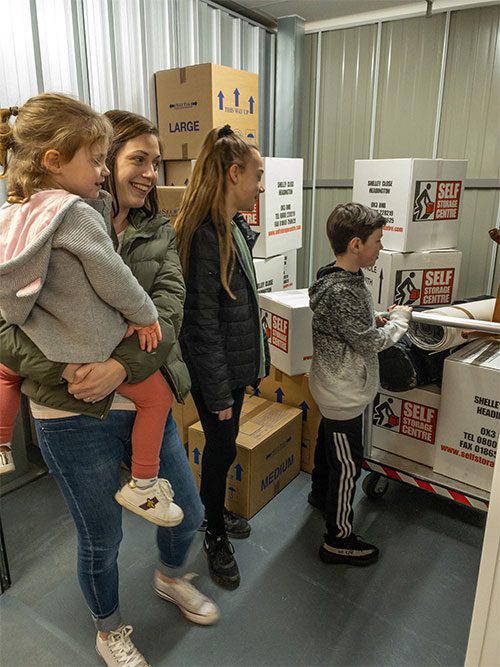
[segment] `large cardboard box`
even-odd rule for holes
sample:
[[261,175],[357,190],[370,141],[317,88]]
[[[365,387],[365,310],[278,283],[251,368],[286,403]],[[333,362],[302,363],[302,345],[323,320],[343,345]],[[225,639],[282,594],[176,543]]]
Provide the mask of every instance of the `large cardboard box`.
[[297,250],[291,250],[283,255],[284,259],[283,289],[283,290],[290,289],[297,289]]
[[383,241],[385,248],[403,252],[446,248],[453,248],[457,246],[463,193],[463,183],[466,173],[467,160],[456,160],[404,158],[400,159],[355,160],[353,200],[376,210],[386,218]]
[[283,158],[263,157],[264,167],[263,184],[265,188],[264,192],[260,194],[253,211],[242,212],[249,224],[260,234],[253,249],[253,256],[261,258],[267,258],[302,247],[302,211],[303,189],[303,158]]
[[321,420],[321,413],[309,390],[309,374],[298,375],[291,377],[271,365],[269,375],[262,379],[258,387],[250,390],[253,395],[269,400],[299,408],[302,412],[301,466],[302,471],[311,473],[314,466],[314,454],[319,424]]
[[490,490],[499,439],[500,425],[500,340],[484,339],[475,340],[451,355],[445,360],[442,389],[442,404],[436,440],[437,447],[434,471],[486,491]]
[[389,392],[382,389],[377,395],[373,408],[371,445],[431,467],[433,466],[435,457],[435,443],[441,397],[439,387],[435,385],[429,385],[402,392]]
[[172,414],[178,430],[180,438],[184,445],[187,445],[188,441],[188,428],[193,424],[199,420],[199,416],[191,394],[189,394],[186,398],[183,405],[174,400],[172,407]]
[[224,66],[207,63],[186,67],[160,71],[155,73],[158,126],[163,147],[163,158],[170,160],[189,160],[197,157],[207,133],[214,127],[230,124],[232,128],[240,131],[245,138],[258,142],[259,113],[258,94],[258,75]]
[[177,215],[181,202],[183,196],[186,189],[185,187],[157,186],[157,190],[160,210],[161,209],[169,219],[173,221]]
[[271,362],[275,367],[290,376],[302,374],[309,371],[312,357],[312,312],[309,305],[308,289],[300,290],[289,290],[259,295],[260,315],[269,343]]
[[[301,410],[289,406],[273,403],[254,396],[245,396],[237,441],[237,455],[228,473],[226,496],[226,504],[229,509],[248,519],[254,515],[299,474],[300,464]],[[201,424],[198,422],[189,428],[189,460],[198,488],[201,480],[201,462],[205,441]]]
[[260,293],[265,293],[279,291],[283,291],[284,267],[284,256],[280,255],[267,259],[259,259],[257,258],[253,260],[257,282],[257,291]]
[[196,160],[164,160],[165,180],[165,186],[187,186],[189,182]]
[[452,304],[457,294],[462,253],[454,250],[440,250],[406,253],[387,250],[382,250],[374,267],[364,268],[365,281],[372,295],[376,310],[384,310],[393,304],[432,307]]

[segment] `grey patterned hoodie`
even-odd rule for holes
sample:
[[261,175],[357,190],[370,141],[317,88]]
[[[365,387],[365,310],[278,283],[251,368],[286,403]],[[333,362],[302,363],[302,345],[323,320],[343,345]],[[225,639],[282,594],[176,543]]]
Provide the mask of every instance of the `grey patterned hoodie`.
[[323,416],[335,420],[348,420],[359,416],[374,399],[379,385],[378,352],[397,342],[407,330],[411,313],[397,308],[392,312],[386,326],[376,328],[372,298],[365,284],[362,270],[355,274],[337,267],[332,263],[319,270],[316,280],[309,289],[310,305],[313,312],[313,357],[309,380],[311,393],[318,405]]

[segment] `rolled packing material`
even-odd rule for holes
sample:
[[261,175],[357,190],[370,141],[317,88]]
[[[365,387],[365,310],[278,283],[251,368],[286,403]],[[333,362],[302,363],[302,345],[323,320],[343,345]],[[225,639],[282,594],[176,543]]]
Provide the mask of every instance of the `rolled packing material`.
[[[447,326],[410,321],[408,335],[411,341],[418,347],[426,351],[439,352],[463,344],[474,338],[473,334],[466,339],[462,337],[463,329]],[[475,320],[492,321],[495,303],[495,298],[483,300],[428,310],[429,315]]]

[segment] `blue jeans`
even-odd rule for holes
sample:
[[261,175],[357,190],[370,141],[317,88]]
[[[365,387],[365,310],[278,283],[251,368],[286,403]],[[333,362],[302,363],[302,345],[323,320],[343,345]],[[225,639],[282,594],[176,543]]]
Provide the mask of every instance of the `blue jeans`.
[[[105,421],[101,421],[83,415],[35,421],[41,451],[50,472],[57,481],[75,522],[78,540],[78,577],[81,588],[98,630],[107,631],[115,629],[122,623],[119,610],[117,557],[122,536],[122,508],[113,498],[120,485],[120,463],[131,464],[131,435],[135,411],[111,411]],[[194,536],[204,517],[203,507],[196,488],[185,451],[170,412],[165,429],[160,456],[160,476],[169,479],[175,492],[175,502],[183,509],[185,517],[181,524],[172,528],[158,528],[157,539],[161,561],[168,567],[182,566]]]

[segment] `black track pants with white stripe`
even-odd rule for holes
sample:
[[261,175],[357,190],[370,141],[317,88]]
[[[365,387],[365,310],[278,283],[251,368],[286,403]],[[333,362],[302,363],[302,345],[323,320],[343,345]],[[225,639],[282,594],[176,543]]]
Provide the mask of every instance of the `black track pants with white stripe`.
[[346,538],[352,533],[353,509],[352,507],[356,482],[360,475],[363,458],[362,414],[353,419],[345,421],[339,421],[328,419],[323,417],[319,425],[312,478],[312,495],[325,506],[327,532],[332,537]]

